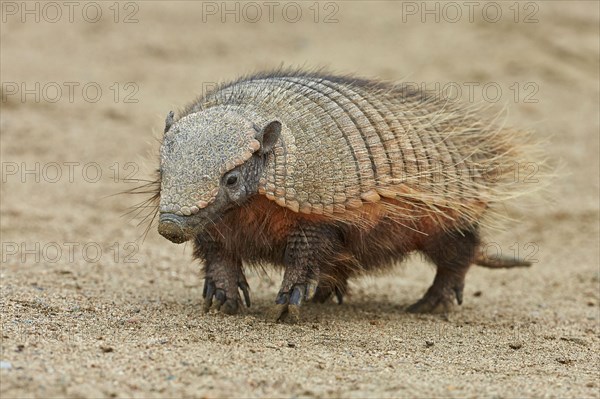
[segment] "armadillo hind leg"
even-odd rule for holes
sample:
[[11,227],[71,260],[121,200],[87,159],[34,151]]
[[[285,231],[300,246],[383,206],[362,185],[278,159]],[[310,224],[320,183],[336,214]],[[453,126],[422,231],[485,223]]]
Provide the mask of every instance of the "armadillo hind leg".
[[246,306],[250,307],[249,287],[243,272],[241,261],[237,261],[224,259],[209,260],[204,267],[205,275],[205,281],[203,293],[204,303],[204,311],[207,312],[212,308],[227,314],[236,314],[243,306],[239,291],[240,289],[243,294]]
[[459,305],[462,304],[464,283],[465,276],[473,260],[474,255],[480,241],[477,229],[470,229],[465,231],[444,233],[439,239],[432,240],[431,244],[422,250],[426,256],[436,264],[437,269],[434,281],[424,296],[418,301],[407,308],[408,313],[448,313],[454,304],[455,298]]
[[275,300],[274,317],[275,321],[297,322],[299,317],[299,309],[302,303],[312,298],[319,278],[321,266],[327,263],[327,260],[339,245],[334,232],[328,226],[302,225],[297,231],[292,233],[288,238],[283,262],[285,267],[284,275],[280,290]]

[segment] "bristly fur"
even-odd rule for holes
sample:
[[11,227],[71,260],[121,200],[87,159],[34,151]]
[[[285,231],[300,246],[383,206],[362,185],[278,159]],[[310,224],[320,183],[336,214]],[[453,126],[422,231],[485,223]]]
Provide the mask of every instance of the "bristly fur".
[[140,179],[128,179],[124,182],[131,183],[142,183],[137,186],[119,193],[129,195],[142,195],[147,197],[133,206],[122,216],[130,216],[130,220],[138,220],[138,226],[146,225],[140,238],[145,238],[152,227],[158,214],[158,208],[160,197],[161,178],[159,170],[156,170],[154,179],[150,180]]
[[[303,88],[295,89],[289,86],[289,79],[332,82],[340,87],[349,87],[343,95],[353,95],[351,101],[364,103],[356,108],[367,114],[366,109],[381,103],[381,108],[401,113],[403,136],[393,139],[407,147],[396,149],[396,155],[388,153],[389,148],[385,148],[386,154],[362,154],[363,150],[355,151],[356,156],[364,158],[366,163],[361,166],[361,170],[368,169],[368,159],[375,170],[374,158],[387,159],[380,164],[387,166],[387,160],[396,156],[404,168],[404,173],[389,172],[385,177],[374,172],[370,189],[361,188],[348,196],[379,196],[393,201],[382,201],[380,205],[390,217],[410,228],[412,222],[431,217],[441,229],[450,231],[458,224],[469,225],[475,223],[481,226],[499,228],[501,220],[507,217],[497,207],[505,201],[542,187],[536,178],[543,177],[546,165],[539,155],[539,147],[528,132],[504,127],[501,114],[486,118],[486,110],[479,106],[467,107],[435,97],[432,93],[415,89],[412,85],[395,84],[361,78],[350,75],[336,76],[320,70],[308,71],[284,68],[250,75],[219,86],[184,109],[177,118],[217,105],[228,104],[242,104],[249,101],[268,101],[281,94],[283,85],[277,82],[285,80],[285,90],[291,93],[295,90],[302,96],[309,96],[308,91]],[[330,205],[330,211],[317,209],[307,202],[311,213],[324,213],[334,221],[369,227],[371,222],[361,207],[342,205]],[[296,202],[266,190],[266,196],[291,208],[297,207]],[[520,179],[529,169],[536,173],[535,179],[525,182]],[[280,112],[289,114],[290,109],[282,99]],[[312,139],[320,133],[302,132]],[[341,161],[359,164],[359,159]],[[251,92],[254,84],[261,93]],[[296,158],[300,159],[302,150],[297,150]]]

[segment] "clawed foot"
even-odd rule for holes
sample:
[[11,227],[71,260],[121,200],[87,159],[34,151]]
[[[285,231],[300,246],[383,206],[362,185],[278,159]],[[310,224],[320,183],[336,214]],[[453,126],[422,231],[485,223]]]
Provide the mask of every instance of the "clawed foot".
[[218,311],[228,314],[236,314],[243,306],[239,291],[241,289],[246,306],[250,307],[251,304],[249,292],[249,286],[243,274],[240,274],[235,281],[221,280],[206,276],[203,292],[204,303],[203,308],[206,313],[213,307]]
[[447,314],[453,308],[455,297],[458,304],[462,305],[464,283],[450,284],[445,284],[443,285],[434,283],[428,290],[424,296],[418,301],[407,308],[407,312],[412,313],[438,313]]
[[284,321],[293,323],[299,321],[300,307],[303,302],[309,300],[313,294],[314,289],[314,285],[310,284],[295,284],[290,291],[286,292],[280,291],[277,296],[276,303],[273,313],[273,318],[275,322]]

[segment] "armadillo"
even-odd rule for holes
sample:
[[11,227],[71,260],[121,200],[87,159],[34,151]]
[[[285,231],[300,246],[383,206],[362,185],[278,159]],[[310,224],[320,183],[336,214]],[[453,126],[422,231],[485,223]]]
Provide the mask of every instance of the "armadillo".
[[[434,282],[421,299],[407,308],[411,312],[447,312],[455,303],[462,304],[465,275],[470,266],[479,261],[480,229],[501,218],[498,205],[521,192],[514,180],[514,165],[526,158],[530,137],[522,131],[500,127],[491,118],[479,116],[476,109],[453,103],[408,85],[317,72],[277,71],[253,75],[222,85],[192,103],[175,117],[169,113],[160,150],[158,206],[160,234],[175,243],[193,241],[193,254],[204,263],[204,307],[234,314],[250,302],[249,287],[243,271],[245,266],[269,264],[283,267],[283,281],[274,302],[274,319],[297,318],[302,304],[310,300],[323,302],[335,296],[341,304],[350,277],[381,270],[402,261],[410,252],[420,252],[437,266]],[[478,262],[484,265],[518,266],[527,264],[517,259],[513,261]]]

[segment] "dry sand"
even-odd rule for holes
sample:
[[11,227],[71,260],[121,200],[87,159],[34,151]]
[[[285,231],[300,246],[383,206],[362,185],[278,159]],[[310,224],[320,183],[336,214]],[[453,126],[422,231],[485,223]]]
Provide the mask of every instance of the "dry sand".
[[[300,3],[303,18],[293,24],[295,10],[276,6],[271,24],[266,3],[258,2],[264,15],[254,24],[255,10],[246,8],[237,24],[234,15],[203,15],[224,6],[220,3],[158,2],[122,3],[117,16],[112,2],[95,3],[103,12],[100,22],[87,22],[95,17],[95,6],[75,5],[72,24],[67,6],[61,5],[62,15],[38,2],[27,2],[29,9],[40,8],[40,22],[31,14],[20,15],[24,3],[3,2],[1,30],[1,155],[2,159],[1,218],[2,249],[1,294],[0,397],[13,397],[413,397],[599,397],[599,93],[599,5],[595,1],[526,3],[502,2],[503,17],[495,23],[492,8],[482,17],[483,4],[477,3],[471,22],[466,4],[458,2],[462,18],[439,3],[441,22],[420,20],[421,3],[379,2],[319,3],[316,23],[314,2]],[[534,268],[507,271],[473,268],[467,278],[465,303],[448,317],[406,315],[404,307],[421,296],[431,282],[434,269],[415,258],[386,275],[353,280],[352,293],[344,305],[306,306],[300,325],[274,324],[266,318],[281,276],[249,273],[254,305],[241,317],[201,313],[202,279],[189,247],[173,245],[151,230],[144,242],[136,241],[143,231],[121,215],[134,199],[104,196],[133,186],[114,177],[149,177],[166,112],[183,106],[215,82],[279,64],[325,66],[335,71],[413,82],[459,82],[463,101],[471,101],[465,82],[480,82],[474,89],[474,98],[483,100],[482,87],[501,87],[503,97],[493,106],[508,108],[508,124],[536,130],[540,138],[549,142],[548,158],[564,164],[562,175],[551,183],[549,200],[529,208],[510,207],[506,210],[519,221],[503,232],[490,232],[488,238],[510,254],[518,246],[522,256],[536,249]],[[98,86],[103,94],[93,103]],[[31,90],[22,100],[21,89]],[[123,23],[128,16],[138,22]]]

